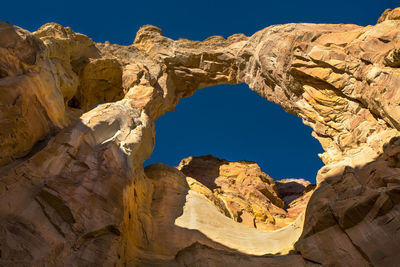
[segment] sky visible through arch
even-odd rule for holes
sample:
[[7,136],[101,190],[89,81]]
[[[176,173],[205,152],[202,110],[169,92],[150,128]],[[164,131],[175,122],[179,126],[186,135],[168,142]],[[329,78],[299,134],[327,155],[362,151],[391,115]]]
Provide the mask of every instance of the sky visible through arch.
[[[57,22],[64,26],[70,26],[73,30],[87,35],[97,42],[107,41],[124,45],[131,44],[139,27],[146,24],[156,25],[163,30],[163,35],[175,39],[180,37],[195,40],[202,40],[213,35],[229,36],[236,33],[242,33],[249,35],[270,25],[297,22],[322,23],[349,23],[361,25],[374,25],[380,15],[385,9],[400,6],[399,0],[372,0],[300,1],[296,0],[276,1],[254,0],[240,1],[216,0],[194,1],[184,0],[154,1],[127,1],[115,0],[79,1],[75,0],[63,1],[46,0],[36,1],[4,1],[0,10],[0,20],[7,21],[33,32],[46,22]],[[285,113],[279,106],[268,102],[249,90],[247,85],[213,87],[200,90],[188,99],[183,99],[174,112],[168,113],[156,123],[156,147],[152,157],[147,163],[160,162],[176,165],[182,157],[191,155],[212,154],[232,160],[242,159],[253,160],[259,163],[263,170],[274,178],[295,177],[303,177],[315,182],[315,172],[322,164],[316,155],[322,151],[316,140],[311,137],[311,129],[301,124],[301,120],[293,115]]]
[[300,118],[292,114],[287,113],[279,106],[263,98],[253,91],[245,83],[236,85],[220,85],[206,88],[196,91],[193,96],[182,99],[173,112],[167,113],[156,121],[156,144],[151,158],[145,162],[145,166],[154,163],[161,162],[173,166],[177,166],[181,159],[190,156],[212,155],[229,160],[248,160],[257,162],[263,171],[275,179],[290,178],[303,178],[315,182],[316,171],[324,165],[317,155],[323,151],[318,141],[311,136],[311,128],[303,124]]

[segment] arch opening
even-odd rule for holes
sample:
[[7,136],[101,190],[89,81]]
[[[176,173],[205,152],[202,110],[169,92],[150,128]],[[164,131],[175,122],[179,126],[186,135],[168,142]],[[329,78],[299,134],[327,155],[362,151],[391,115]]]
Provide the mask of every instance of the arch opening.
[[[163,206],[175,207],[174,216],[171,220],[178,227],[198,231],[214,242],[247,254],[260,255],[289,252],[301,234],[305,209],[315,187],[316,172],[324,165],[317,155],[322,149],[318,141],[311,136],[311,129],[301,123],[301,119],[284,111],[280,106],[269,102],[243,84],[238,85],[220,85],[196,91],[193,97],[182,99],[174,111],[161,116],[156,123],[156,137],[155,148],[152,155],[144,164],[146,175],[165,191],[154,194],[165,195],[158,201],[166,201]],[[179,192],[180,200],[172,201],[165,192]],[[231,233],[243,233],[238,236],[245,236],[245,242]],[[177,190],[177,185],[182,185],[186,188]]]
[[236,222],[251,228],[266,231],[274,231],[292,224],[304,212],[315,186],[316,172],[324,165],[317,155],[322,149],[318,141],[311,136],[311,129],[302,123],[300,118],[286,112],[279,106],[266,100],[248,88],[246,84],[237,85],[220,85],[199,90],[191,97],[182,100],[173,112],[167,113],[156,122],[156,137],[155,148],[152,155],[144,164],[147,170],[152,169],[152,164],[161,163],[175,167],[185,176],[190,189],[205,196],[217,209],[222,214]]
[[317,171],[325,165],[317,155],[324,152],[319,142],[311,135],[312,129],[302,123],[301,119],[294,115],[286,112],[279,106],[263,98],[253,91],[245,83],[235,85],[219,85],[198,90],[190,97],[181,99],[174,111],[166,113],[156,121],[156,128],[155,147],[151,156],[144,164],[144,166],[160,162],[168,165],[177,166],[182,159],[191,156],[211,155],[231,161],[246,160],[254,161],[267,173],[276,179],[291,178],[302,178],[315,184]]

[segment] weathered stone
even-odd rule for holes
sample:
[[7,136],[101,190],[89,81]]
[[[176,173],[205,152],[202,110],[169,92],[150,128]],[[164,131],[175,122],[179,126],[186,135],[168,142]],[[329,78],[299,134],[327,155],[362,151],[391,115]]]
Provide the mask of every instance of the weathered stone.
[[278,195],[283,201],[286,207],[294,200],[302,196],[303,194],[308,192],[312,190],[316,186],[312,185],[309,181],[302,179],[284,179],[280,180],[275,182],[275,183],[277,187]]
[[[329,178],[321,183],[310,200],[304,225],[303,235],[298,242],[296,246],[303,256],[310,260],[326,265],[333,264],[337,265],[382,266],[392,265],[399,260],[395,252],[400,249],[399,236],[393,229],[400,226],[398,218],[400,211],[399,207],[400,199],[398,195],[400,191],[400,169],[389,167],[391,163],[390,157],[386,153],[375,161],[358,168],[346,168],[343,174]],[[333,248],[340,245],[340,249],[324,253],[321,247],[325,249],[328,243]],[[393,140],[390,145],[394,146],[395,142]]]
[[80,82],[77,91],[73,100],[75,105],[85,111],[92,109],[95,105],[106,102],[114,102],[123,98],[122,79],[122,70],[119,62],[115,59],[107,59],[95,59],[86,64],[80,72],[80,77],[79,78]]
[[400,20],[400,8],[390,9],[391,8],[387,9],[384,12],[380,17],[377,22],[378,23],[380,23],[387,20]]
[[[15,265],[118,265],[143,266],[196,264],[208,253],[210,264],[247,265],[268,264],[301,266],[310,263],[340,266],[396,266],[399,261],[400,198],[399,179],[400,81],[397,50],[400,46],[398,10],[386,11],[375,26],[319,24],[288,24],[267,27],[251,36],[235,35],[228,38],[214,37],[202,41],[174,40],[162,36],[161,30],[151,25],[141,28],[131,46],[93,43],[90,38],[54,23],[46,24],[33,34],[7,23],[0,24],[0,166],[0,265],[10,266]],[[226,209],[211,197],[207,181],[201,182],[204,195],[191,190],[185,176],[176,169],[168,171],[168,175],[176,184],[156,178],[148,178],[142,166],[154,147],[154,121],[168,111],[173,110],[181,98],[190,96],[198,89],[219,84],[232,84],[245,83],[255,92],[301,118],[313,131],[313,136],[319,140],[325,152],[320,155],[326,165],[317,174],[317,187],[308,204],[303,226],[301,220],[274,232],[259,231],[237,223],[223,214],[235,209],[238,201],[231,201]],[[176,210],[170,210],[162,203],[183,203],[182,195],[169,195],[162,192],[184,192],[189,189],[187,212],[176,222],[171,219]],[[310,190],[288,206],[288,212],[293,205],[293,215],[311,194]],[[299,236],[293,255],[256,257],[247,254],[288,253]],[[274,200],[276,196],[264,182],[270,194],[261,194],[278,208],[283,206]],[[229,226],[232,231],[218,232],[218,226]],[[202,221],[201,217],[210,216],[219,223],[213,225],[212,220]],[[270,242],[256,238],[261,233],[269,238]],[[85,113],[93,105],[111,101]],[[250,233],[243,236],[235,236],[235,231]],[[199,205],[207,206],[204,211],[193,208]],[[250,211],[244,220],[251,225]],[[244,181],[249,181],[249,176],[237,176]],[[256,189],[260,185],[256,180],[251,180]],[[185,231],[182,237],[173,235]]]
[[390,50],[386,56],[385,57],[385,62],[388,66],[398,68],[396,67],[400,67],[400,49],[393,48],[395,49]]
[[[254,228],[265,230],[275,230],[285,226],[293,222],[301,212],[305,210],[306,202],[302,210],[298,209],[298,213],[293,217],[288,215],[284,209],[284,202],[278,195],[278,191],[274,181],[266,173],[262,172],[259,166],[255,162],[243,161],[231,162],[211,156],[205,156],[201,157],[190,157],[182,160],[178,167],[184,174],[197,180],[197,184],[201,184],[209,190],[192,188],[196,191],[202,194],[215,203],[217,207],[222,205],[225,208],[220,208],[224,214],[238,222]],[[292,200],[300,197],[303,195],[301,190]],[[308,183],[302,180],[298,183]],[[291,179],[295,182],[298,179]]]
[[[291,250],[301,231],[303,218],[298,218],[295,223],[277,232],[262,231],[237,223],[223,214],[215,206],[213,201],[189,187],[187,181],[187,177],[180,171],[173,167],[162,164],[154,164],[145,168],[145,172],[152,185],[151,196],[151,227],[146,229],[147,240],[139,245],[140,250],[139,257],[134,260],[138,263],[155,264],[163,266],[168,262],[180,261],[175,257],[185,251],[185,254],[196,243],[203,244],[216,254],[238,251],[235,257],[242,258],[244,262],[254,262],[264,263],[280,261],[261,257],[257,261],[255,257],[240,255],[259,255],[280,253],[284,254]],[[294,255],[292,261],[303,265],[302,259]],[[288,256],[288,260],[293,257]]]

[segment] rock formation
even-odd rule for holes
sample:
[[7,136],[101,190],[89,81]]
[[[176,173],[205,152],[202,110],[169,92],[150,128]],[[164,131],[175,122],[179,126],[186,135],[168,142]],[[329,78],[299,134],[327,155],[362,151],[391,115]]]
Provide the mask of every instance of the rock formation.
[[[279,191],[273,179],[265,173],[261,171],[260,167],[254,162],[244,161],[231,162],[211,156],[204,156],[202,157],[190,157],[182,160],[179,165],[178,168],[186,177],[190,189],[203,195],[213,202],[216,207],[224,214],[235,221],[253,228],[264,230],[276,230],[292,223],[305,209],[310,196],[312,192],[306,197],[302,195],[305,188],[303,184],[312,186],[309,182],[302,179],[293,179],[281,181]],[[293,208],[291,202],[297,199],[297,212],[293,212]],[[302,189],[293,190],[296,185]],[[284,206],[289,207],[289,213],[284,208]]]
[[[148,25],[141,28],[131,46],[95,43],[86,36],[54,23],[46,24],[33,33],[7,23],[0,23],[0,241],[0,265],[41,266],[105,266],[112,265],[145,266],[271,265],[284,266],[324,265],[331,266],[396,266],[400,261],[400,134],[400,57],[399,8],[386,11],[374,26],[318,24],[291,24],[270,26],[249,37],[239,34],[226,38],[214,36],[203,41],[173,40],[163,36],[159,28]],[[197,90],[209,85],[246,83],[255,92],[301,118],[313,131],[313,136],[319,140],[325,152],[320,155],[326,165],[318,173],[316,190],[311,196],[305,215],[292,224],[279,230],[265,233],[264,239],[253,232],[258,230],[236,223],[224,215],[203,195],[190,189],[184,175],[173,167],[155,165],[144,171],[142,164],[151,154],[154,144],[154,122],[166,112],[173,110],[181,98],[190,96]],[[200,219],[205,215],[215,218],[215,224]],[[222,225],[232,227],[223,232],[216,231]]]
[[281,198],[284,203],[284,207],[287,211],[287,216],[295,219],[298,215],[304,211],[313,192],[314,192],[315,186],[308,181],[303,179],[295,179],[283,179],[274,183],[277,185],[278,197]]
[[[203,188],[199,190],[200,183],[194,187],[192,183],[192,178],[186,176],[176,168],[162,164],[154,164],[145,168],[145,174],[152,183],[153,187],[151,209],[151,231],[147,232],[150,236],[148,245],[134,264],[141,265],[153,265],[155,259],[159,260],[161,265],[173,263],[169,262],[161,262],[160,259],[173,260],[177,253],[184,250],[194,244],[199,243],[213,249],[259,256],[267,254],[286,253],[294,249],[294,245],[301,233],[303,217],[299,217],[294,223],[278,231],[263,231],[247,225],[235,222],[226,211],[230,211],[229,206],[215,201],[219,197],[213,198]],[[162,242],[157,240],[162,237]]]

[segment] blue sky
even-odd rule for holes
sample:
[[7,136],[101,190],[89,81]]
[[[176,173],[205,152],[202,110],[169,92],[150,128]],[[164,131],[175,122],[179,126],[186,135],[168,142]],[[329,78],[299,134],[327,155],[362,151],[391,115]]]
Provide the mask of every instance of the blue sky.
[[[220,35],[227,37],[235,33],[251,34],[270,25],[294,22],[327,23],[349,23],[361,25],[373,25],[385,8],[393,8],[400,5],[398,0],[351,1],[347,0],[325,1],[256,1],[252,0],[242,1],[188,1],[144,1],[100,1],[55,1],[5,1],[0,11],[0,19],[33,31],[46,22],[56,22],[87,35],[97,42],[107,41],[127,45],[134,40],[135,34],[141,25],[148,24],[156,25],[162,29],[165,36],[175,39],[180,37],[195,40],[202,40],[213,35]],[[317,156],[322,150],[319,144],[311,135],[311,129],[303,125],[300,119],[283,111],[279,106],[268,102],[253,92],[245,85],[227,86],[223,85],[200,90],[191,97],[182,100],[174,112],[167,113],[156,122],[156,147],[152,156],[145,164],[160,162],[176,166],[181,158],[193,155],[211,154],[231,160],[243,159],[257,161],[264,171],[276,179],[291,177],[305,178],[315,182],[315,173],[323,165]]]
[[302,124],[301,119],[284,111],[280,106],[267,101],[251,90],[244,84],[238,85],[220,85],[199,90],[193,96],[181,100],[175,111],[166,114],[156,122],[156,145],[152,156],[145,164],[161,162],[171,165],[177,165],[182,158],[190,156],[212,155],[230,160],[247,160],[256,161],[265,172],[275,179],[288,178],[305,178],[314,182],[316,173],[323,164],[317,155],[322,149],[318,141],[311,136],[311,128]]

